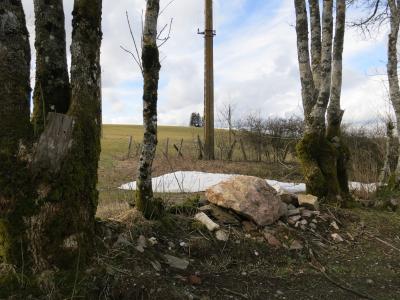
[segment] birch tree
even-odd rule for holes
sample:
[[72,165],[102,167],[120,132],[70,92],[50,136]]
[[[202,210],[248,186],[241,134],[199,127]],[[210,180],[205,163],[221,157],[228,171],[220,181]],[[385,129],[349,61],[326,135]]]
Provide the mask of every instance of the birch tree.
[[[0,121],[0,140],[0,263],[9,263],[17,266],[28,266],[34,272],[50,269],[69,268],[78,264],[83,265],[93,249],[95,218],[98,194],[96,188],[98,163],[100,151],[101,105],[101,80],[100,57],[102,0],[75,0],[73,14],[73,26],[71,52],[71,90],[70,107],[65,114],[49,112],[44,129],[39,138],[35,139],[31,129],[29,105],[30,101],[29,74],[30,55],[29,42],[21,1],[5,1],[0,2],[0,77]],[[48,91],[54,89],[53,85],[47,86],[48,81],[44,79],[42,89]],[[55,49],[50,45],[46,52],[53,58]],[[53,71],[53,64],[48,67]]]
[[152,186],[152,167],[155,156],[157,144],[157,111],[158,89],[159,74],[161,66],[159,59],[159,50],[157,44],[157,27],[160,8],[159,0],[147,0],[143,34],[143,45],[141,61],[144,81],[143,96],[143,118],[144,132],[143,145],[139,161],[138,175],[137,180],[136,203],[138,209],[143,212],[145,218],[157,218],[161,212],[161,202],[154,198]]
[[[297,148],[304,174],[308,193],[325,198],[329,201],[342,205],[346,203],[351,199],[348,188],[347,175],[347,162],[349,158],[348,150],[341,140],[340,129],[343,113],[340,107],[340,98],[342,78],[342,59],[346,9],[345,0],[336,0],[336,19],[334,23],[334,0],[323,0],[322,15],[322,20],[320,14],[320,2],[316,0],[308,0],[309,16],[307,12],[307,4],[305,0],[295,0],[297,45],[305,124],[305,133]],[[311,28],[311,42],[309,34],[309,23]],[[328,112],[328,120],[325,119]]]

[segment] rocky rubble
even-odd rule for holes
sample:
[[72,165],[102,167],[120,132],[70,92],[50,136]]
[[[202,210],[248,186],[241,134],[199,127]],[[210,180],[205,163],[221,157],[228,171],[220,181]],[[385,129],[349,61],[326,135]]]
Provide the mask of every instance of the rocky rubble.
[[[318,198],[312,195],[298,194],[291,194],[281,189],[277,192],[260,178],[245,176],[237,176],[214,186],[206,191],[206,197],[209,202],[200,207],[195,219],[207,227],[211,231],[216,231],[216,240],[227,241],[230,236],[224,228],[226,226],[234,226],[242,229],[246,236],[261,235],[270,246],[277,247],[284,247],[290,250],[303,250],[303,243],[296,239],[289,242],[280,240],[276,235],[275,227],[283,226],[299,231],[300,235],[305,232],[320,236],[319,229],[327,230],[327,240],[333,243],[343,243],[344,239],[340,234],[340,228],[334,217],[320,211]],[[322,237],[318,244],[323,244]]]

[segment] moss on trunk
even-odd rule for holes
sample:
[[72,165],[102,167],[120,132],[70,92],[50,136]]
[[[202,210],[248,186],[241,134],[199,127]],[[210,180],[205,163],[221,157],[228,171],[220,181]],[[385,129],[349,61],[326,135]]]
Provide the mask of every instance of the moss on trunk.
[[39,136],[45,127],[48,112],[67,113],[70,102],[70,89],[68,73],[66,49],[66,39],[64,19],[63,0],[54,0],[50,6],[46,0],[34,0],[35,16],[35,29],[36,67],[36,76],[34,94],[33,99],[34,107],[32,123],[34,124],[35,135]]
[[26,167],[29,154],[32,130],[30,124],[30,55],[29,36],[26,26],[25,17],[21,1],[13,1],[5,0],[0,2],[0,123],[0,263],[5,262],[19,266],[21,261],[21,253],[25,248],[26,243],[25,228],[23,219],[30,211],[32,198],[30,192],[31,184]]
[[102,4],[101,0],[84,1],[76,0],[73,13],[73,29],[71,49],[71,103],[68,115],[75,119],[72,135],[71,148],[63,160],[59,171],[48,169],[42,171],[36,180],[39,194],[39,212],[31,218],[31,251],[33,255],[36,269],[41,270],[57,267],[62,269],[85,265],[86,261],[93,252],[95,225],[95,215],[98,201],[97,180],[98,163],[100,154],[101,111],[101,83],[100,48],[102,36],[101,27],[101,18]]
[[142,59],[144,86],[143,89],[143,115],[144,131],[142,152],[140,156],[137,181],[136,204],[137,208],[143,213],[145,217],[155,219],[160,217],[162,213],[163,207],[160,201],[154,198],[152,187],[152,167],[157,145],[157,110],[158,92],[159,74],[161,66],[159,59],[159,50],[157,44],[157,24],[159,12],[159,0],[148,0],[146,6],[146,12],[143,36],[143,42]]
[[336,158],[337,154],[335,147],[326,139],[324,134],[310,133],[306,133],[297,146],[297,153],[303,169],[306,185],[307,193],[312,194],[321,198],[325,198],[330,203],[338,204],[340,201],[337,196],[340,195],[340,187],[337,172]]

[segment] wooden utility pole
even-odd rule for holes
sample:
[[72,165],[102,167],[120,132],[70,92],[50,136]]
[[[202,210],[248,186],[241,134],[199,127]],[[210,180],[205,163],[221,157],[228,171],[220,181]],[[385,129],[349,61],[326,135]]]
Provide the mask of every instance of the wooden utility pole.
[[212,160],[215,158],[214,151],[214,81],[213,58],[213,39],[215,35],[215,32],[213,28],[213,4],[212,0],[205,0],[205,32],[199,32],[199,34],[204,34],[205,40],[205,64],[204,87],[204,118],[205,122],[204,127],[204,158],[207,160]]

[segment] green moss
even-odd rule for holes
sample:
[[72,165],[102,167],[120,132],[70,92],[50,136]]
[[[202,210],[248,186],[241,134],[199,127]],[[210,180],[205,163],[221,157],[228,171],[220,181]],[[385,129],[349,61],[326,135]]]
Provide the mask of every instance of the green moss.
[[164,215],[165,211],[163,202],[161,198],[154,198],[152,188],[143,186],[140,180],[137,180],[137,184],[138,188],[137,188],[135,197],[136,201],[136,208],[143,213],[144,217],[151,220],[160,219]]
[[337,202],[341,200],[336,197],[341,194],[337,175],[336,160],[336,151],[333,145],[326,139],[324,135],[313,134],[307,133],[299,143],[298,142],[297,149],[298,157],[301,163],[304,174],[307,189],[307,193],[312,194],[321,198],[325,198],[329,202],[337,204]]
[[199,205],[200,197],[199,195],[195,195],[191,197],[189,197],[182,203],[174,205],[168,208],[168,212],[175,214],[187,214],[191,215],[198,211],[197,210]]

